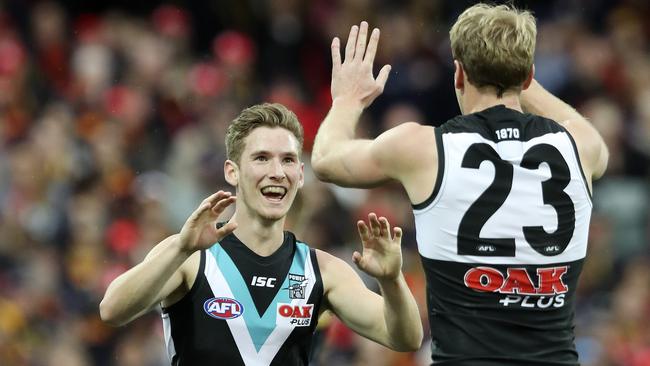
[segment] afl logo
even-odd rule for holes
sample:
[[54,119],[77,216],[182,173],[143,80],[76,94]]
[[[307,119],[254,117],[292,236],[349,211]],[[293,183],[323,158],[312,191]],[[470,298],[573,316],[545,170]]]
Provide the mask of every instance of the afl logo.
[[223,297],[219,297],[215,298],[212,298],[205,301],[203,307],[205,312],[210,316],[214,318],[221,319],[231,319],[236,318],[242,315],[244,311],[244,309],[241,303],[235,299]]

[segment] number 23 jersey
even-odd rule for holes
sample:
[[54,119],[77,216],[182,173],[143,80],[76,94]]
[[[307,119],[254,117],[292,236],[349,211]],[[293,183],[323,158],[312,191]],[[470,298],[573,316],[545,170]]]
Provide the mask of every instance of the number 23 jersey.
[[580,164],[575,143],[567,131],[556,122],[532,114],[524,114],[501,105],[473,114],[455,117],[436,129],[439,168],[436,184],[430,197],[424,202],[413,206],[415,218],[418,246],[427,278],[427,298],[432,338],[432,355],[434,363],[455,365],[577,365],[577,355],[573,341],[573,316],[576,285],[586,253],[588,228],[591,214],[591,198]]

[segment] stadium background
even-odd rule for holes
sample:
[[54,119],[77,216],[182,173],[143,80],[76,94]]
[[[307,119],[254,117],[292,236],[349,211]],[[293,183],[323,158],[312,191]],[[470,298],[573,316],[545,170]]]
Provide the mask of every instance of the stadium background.
[[[345,39],[350,26],[364,19],[383,30],[377,64],[392,63],[393,69],[385,91],[365,115],[360,130],[370,137],[400,121],[411,120],[437,125],[459,112],[452,88],[452,66],[447,29],[470,1],[262,0],[188,2],[80,1],[61,2],[6,0],[0,3],[0,365],[166,365],[160,317],[154,312],[123,328],[110,328],[99,321],[98,306],[108,283],[117,275],[142,259],[152,245],[180,228],[186,216],[208,193],[227,187],[222,174],[224,127],[243,107],[263,101],[279,101],[294,110],[304,124],[307,181],[286,224],[303,240],[347,259],[358,244],[353,222],[373,209],[405,229],[404,268],[421,308],[425,310],[423,280],[414,242],[412,213],[402,190],[394,184],[369,191],[342,189],[317,182],[309,168],[309,151],[317,126],[329,107],[330,41],[336,35]],[[646,1],[514,1],[534,11],[538,18],[537,77],[541,83],[584,113],[602,133],[612,153],[607,176],[596,184],[588,257],[578,291],[576,341],[583,365],[650,365],[650,267],[649,263],[650,141],[650,4]],[[352,334],[333,319],[324,328],[314,365],[425,365],[429,356],[427,340],[418,354],[395,354]]]

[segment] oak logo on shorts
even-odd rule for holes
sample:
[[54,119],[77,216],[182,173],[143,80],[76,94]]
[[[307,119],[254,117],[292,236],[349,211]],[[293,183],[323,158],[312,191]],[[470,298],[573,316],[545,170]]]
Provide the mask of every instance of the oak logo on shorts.
[[277,310],[276,323],[300,327],[309,326],[311,321],[314,304],[301,304],[279,303],[277,305]]
[[221,319],[231,319],[236,318],[242,315],[244,311],[243,305],[238,301],[234,299],[225,297],[214,297],[216,298],[211,298],[205,301],[203,307],[205,312],[210,316],[214,318]]

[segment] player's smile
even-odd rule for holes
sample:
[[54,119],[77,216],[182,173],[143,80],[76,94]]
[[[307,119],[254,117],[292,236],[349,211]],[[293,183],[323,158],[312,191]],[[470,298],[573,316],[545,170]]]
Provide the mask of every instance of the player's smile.
[[264,187],[260,190],[261,194],[269,201],[274,202],[281,202],[285,196],[288,190],[284,186],[270,185]]

